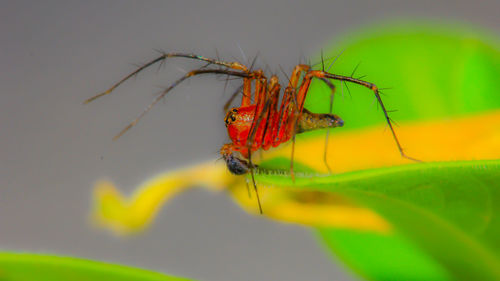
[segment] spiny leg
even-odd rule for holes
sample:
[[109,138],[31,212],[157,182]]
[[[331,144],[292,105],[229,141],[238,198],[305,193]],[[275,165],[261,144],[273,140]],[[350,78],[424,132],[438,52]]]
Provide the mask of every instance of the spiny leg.
[[[226,112],[233,100],[240,91],[243,91],[242,106],[246,106],[251,104],[251,86],[252,80],[256,80],[255,90],[256,108],[256,112],[253,114],[256,115],[260,108],[260,104],[262,103],[259,99],[266,96],[263,92],[267,89],[265,84],[266,79],[261,71],[256,71],[257,77],[259,78],[245,78],[242,86],[233,94],[224,107]],[[262,215],[262,208],[258,191],[255,181],[253,171],[254,166],[251,159],[252,148],[247,148],[249,156],[248,157],[248,163],[252,178],[253,185],[255,190],[260,212]],[[246,184],[249,198],[251,198],[251,195],[249,187],[248,182]],[[279,94],[279,88],[278,90],[278,96]],[[264,132],[263,136],[266,134]]]
[[234,100],[241,91],[242,93],[243,85],[239,87],[238,87],[231,96],[225,104],[223,108],[224,112],[228,112],[227,111],[231,105]]
[[246,78],[252,75],[244,72],[233,71],[218,69],[198,69],[190,72],[184,75],[184,76],[177,80],[170,86],[161,92],[153,101],[149,106],[147,106],[139,116],[130,123],[112,139],[115,140],[122,136],[122,135],[136,124],[146,113],[150,111],[153,106],[165,97],[168,92],[185,80],[190,77],[202,74],[210,74],[208,73],[217,74],[224,74]]
[[[297,95],[295,89],[297,88],[298,80],[301,72],[309,73],[311,68],[307,65],[298,65],[294,70],[292,77],[293,80],[290,80],[289,87],[294,86],[293,90],[291,93],[292,99],[291,103],[293,106],[294,113],[287,121],[294,125],[293,126],[292,130],[287,131],[293,134],[292,141],[292,148],[290,170],[291,177],[293,182],[295,180],[293,163],[294,161],[295,135],[297,128],[297,123],[302,113],[304,106],[305,101],[311,82],[311,78],[304,77],[300,86]],[[332,90],[332,95],[330,107],[330,114],[332,109],[334,87],[328,80],[327,84]],[[324,159],[327,168],[331,173],[331,170],[326,160],[326,149]],[[326,143],[328,141],[328,137],[329,131],[327,131]],[[322,66],[324,69],[323,56],[322,58]],[[327,145],[325,142],[325,147]]]
[[[292,139],[292,149],[290,167],[290,172],[293,182],[294,180],[294,164],[295,135],[297,131],[297,123],[304,109],[304,104],[313,76],[309,76],[305,75],[303,79],[298,91],[296,95],[295,88],[288,93],[292,98],[288,103],[293,107],[291,116],[283,116],[284,120],[282,120],[285,125],[286,123],[286,132],[289,134],[293,134]],[[298,82],[298,76],[300,71],[307,71],[309,74],[309,67],[306,65],[298,65],[294,71],[296,76],[294,81],[290,80],[290,84],[287,90],[289,90],[293,84]],[[335,87],[331,82],[324,78],[320,79],[327,84],[331,89],[330,115],[332,113],[333,99]],[[331,174],[331,169],[328,164],[327,159],[327,149],[329,133],[328,129],[325,141],[325,146],[324,161],[326,166]],[[286,101],[287,94],[286,92],[283,101]],[[290,128],[290,123],[294,127]],[[289,139],[289,135],[284,138]]]
[[[335,90],[335,85],[328,80],[323,78],[321,80],[331,89],[330,100],[329,113],[332,114],[333,112],[333,105]],[[330,128],[327,128],[326,134],[325,141],[324,155],[323,160],[330,174],[332,173],[332,171],[328,163],[327,157],[328,145],[328,141],[330,130]]]
[[[291,131],[295,130],[295,126],[290,126],[295,122],[294,117],[297,111],[295,104],[296,98],[295,94],[296,90],[289,85],[285,90],[282,99],[279,111],[274,121],[273,127],[272,140],[272,146],[275,147],[294,136]],[[290,175],[294,181],[293,163],[294,151],[294,143],[295,139],[293,139],[292,146],[291,160],[290,169]]]
[[266,121],[265,126],[260,135],[262,137],[259,141],[261,149],[260,151],[269,149],[272,145],[274,134],[276,128],[277,114],[277,108],[281,87],[278,79],[276,76],[272,76],[269,83],[268,90],[266,96],[267,99],[270,99],[270,104],[267,110],[264,112]]
[[354,78],[330,73],[321,71],[310,71],[306,76],[322,78],[326,78],[336,80],[349,82],[363,86],[370,89],[374,92],[376,98],[383,111],[386,121],[389,127],[396,144],[401,155],[403,157],[410,160],[418,162],[422,162],[423,161],[410,157],[405,154],[393,127],[392,122],[384,105],[380,96],[378,87],[375,84]]
[[254,173],[254,168],[253,164],[251,160],[251,153],[250,153],[248,158],[250,171],[251,176],[253,185],[254,186],[254,190],[256,194],[257,202],[258,202],[259,210],[260,214],[263,214],[262,206],[261,205],[260,198],[255,180]]
[[[250,140],[255,138],[255,134],[257,130],[252,130],[251,133],[248,138],[247,142],[248,156],[248,160],[250,172],[252,180],[258,203],[259,209],[260,214],[263,214],[262,206],[261,205],[260,198],[257,187],[254,174],[254,165],[251,158],[252,153],[251,150],[253,143],[254,142]],[[257,121],[257,125],[256,128],[258,128],[263,118],[261,118],[265,115],[262,112],[259,117]],[[267,101],[264,107],[264,112],[268,108],[270,104],[270,100]]]
[[270,99],[270,104],[266,110],[261,112],[265,115],[266,121],[265,126],[260,135],[261,139],[259,141],[261,150],[259,148],[260,157],[262,160],[263,150],[269,149],[272,145],[275,129],[275,122],[277,118],[277,106],[279,98],[281,87],[278,79],[276,76],[272,76],[269,83],[268,89],[271,89],[268,91],[266,91],[266,98]]
[[[259,207],[260,214],[263,214],[260,198],[255,180],[254,169],[255,167],[253,163],[251,158],[252,154],[252,148],[256,135],[257,131],[259,130],[260,124],[264,118],[272,101],[267,95],[256,92],[256,98],[259,98],[256,103],[257,104],[256,109],[256,117],[258,116],[257,120],[254,119],[251,129],[246,142],[246,146],[248,157],[249,168],[251,176]],[[264,106],[260,112],[257,111],[259,107],[259,103],[262,103],[265,102]],[[268,89],[264,83],[262,90],[266,91]],[[264,101],[260,100],[264,98]]]
[[[225,109],[227,109],[236,95],[237,95],[241,89],[243,93],[242,103],[241,106],[246,106],[251,104],[252,87],[252,81],[255,80],[255,109],[254,116],[258,116],[262,112],[263,108],[263,102],[261,99],[266,97],[267,85],[267,78],[263,74],[262,70],[258,70],[251,73],[253,76],[244,78],[243,84],[238,90],[225,105]],[[253,142],[249,142],[251,147],[246,147],[246,152],[242,153],[245,158],[247,158],[248,163],[246,164],[247,172],[250,170],[252,181],[256,195],[259,207],[259,210],[262,215],[262,208],[258,191],[255,181],[254,172],[255,165],[253,163],[251,158]],[[247,143],[250,136],[251,136],[253,141],[255,138],[255,133],[249,133],[249,136],[247,136]],[[252,132],[252,129],[256,122],[252,122],[252,126],[249,131]],[[250,194],[248,183],[247,184],[247,190],[249,193],[249,198]]]
[[299,119],[300,112],[296,104],[297,98],[295,94],[297,92],[294,90],[290,93],[292,93],[292,100],[291,104],[293,105],[293,110],[295,114],[294,114],[287,120],[293,124],[291,131],[287,132],[293,134],[292,137],[292,143],[290,161],[290,173],[292,181],[293,182],[295,182],[294,164],[294,160],[295,142],[296,141],[295,134],[297,123],[298,117]]
[[[295,89],[296,89],[298,84],[301,73],[304,72],[309,73],[310,69],[310,65],[297,65],[294,70],[291,76],[288,88],[294,88],[290,92],[292,98],[291,103],[293,107],[291,116],[287,118],[287,122],[293,126],[287,130],[288,134],[293,134],[292,139],[292,146],[290,166],[290,174],[293,182],[295,181],[294,166],[294,161],[295,139],[295,135],[297,128],[297,122],[301,115],[304,107],[305,100],[311,81],[310,79],[304,79],[307,77],[304,77],[297,93]],[[286,136],[286,139],[290,138],[290,136]]]
[[[290,104],[292,107],[292,112],[291,116],[288,116],[285,123],[293,124],[293,127],[291,128],[287,125],[288,130],[287,132],[288,134],[292,133],[292,147],[290,163],[290,172],[291,178],[293,182],[295,181],[294,166],[294,157],[295,141],[295,137],[296,123],[302,111],[303,105],[299,98],[296,94],[296,90],[302,72],[308,72],[311,66],[308,65],[302,65],[298,64],[294,69],[289,79],[288,85],[284,93],[291,96]],[[287,136],[285,138],[287,139],[291,136]],[[302,106],[299,105],[302,104]]]
[[206,62],[209,64],[213,64],[223,66],[234,70],[238,70],[249,73],[247,67],[242,64],[238,62],[226,62],[197,55],[193,54],[179,53],[162,53],[160,56],[148,62],[141,66],[131,73],[126,76],[111,87],[107,90],[84,101],[85,105],[86,104],[96,99],[109,94],[115,89],[123,83],[128,80],[132,77],[138,74],[145,69],[155,64],[160,62],[164,62],[167,58],[174,57],[180,57],[192,59]]
[[[258,116],[263,110],[264,104],[266,100],[267,97],[268,99],[268,90],[267,77],[264,76],[262,70],[257,70],[256,73],[261,76],[260,77],[259,79],[255,79],[255,96],[254,98],[256,102],[256,111],[255,116]],[[245,102],[246,96],[244,96],[242,100],[242,106],[246,106]],[[251,100],[247,102],[250,104]],[[245,81],[246,81],[250,79],[245,79]]]
[[[298,95],[295,94],[295,91],[292,92],[293,99],[292,102],[295,113],[289,121],[293,123],[293,128],[290,132],[293,134],[292,139],[292,149],[291,156],[290,173],[293,182],[295,180],[294,169],[294,158],[295,142],[296,140],[295,135],[297,131],[297,125],[298,121],[301,116],[304,109],[304,105],[305,99],[311,83],[311,79],[307,79],[303,78]],[[330,114],[331,114],[333,103],[333,97],[335,86],[327,80],[325,78],[324,81],[332,90],[331,97],[330,110]],[[331,170],[327,162],[326,157],[327,150],[326,149],[328,141],[329,130],[328,128],[325,143],[325,148],[324,161],[326,166],[331,174]],[[299,103],[298,107],[296,103]]]
[[251,193],[250,188],[248,182],[249,181],[245,181],[248,194],[248,196],[251,200]]
[[251,97],[252,95],[251,90],[251,86],[252,80],[255,80],[259,78],[263,74],[259,71],[255,71],[257,72],[249,72],[254,74],[254,77],[250,78],[245,78],[242,86],[238,87],[238,89],[234,92],[230,98],[225,104],[223,108],[225,113],[227,111],[239,92],[242,92],[243,96],[241,105],[239,106],[246,106],[251,104]]
[[[232,95],[228,101],[225,104],[223,108],[225,113],[227,111],[239,92],[242,92],[243,96],[242,103],[241,107],[246,105],[251,104],[251,84],[249,84],[249,81],[244,81],[243,85],[239,87],[238,88]],[[258,56],[258,52],[252,62],[249,69],[249,72],[253,72],[253,68],[255,63]],[[226,79],[226,82],[224,88],[224,92],[227,85],[227,83],[229,79]]]
[[292,181],[293,182],[295,182],[294,165],[294,155],[295,145],[296,137],[295,139],[296,134],[293,134],[292,141],[291,157],[290,162],[290,173]]

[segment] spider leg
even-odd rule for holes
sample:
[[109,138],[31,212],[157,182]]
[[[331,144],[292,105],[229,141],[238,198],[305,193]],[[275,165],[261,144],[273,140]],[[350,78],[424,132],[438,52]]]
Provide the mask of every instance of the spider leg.
[[[329,113],[332,114],[333,109],[333,105],[335,90],[335,85],[328,80],[323,78],[321,80],[330,87],[331,90],[330,99]],[[330,130],[330,128],[327,128],[325,140],[325,146],[324,151],[323,160],[330,174],[332,173],[332,171],[328,163],[327,156],[328,145],[328,141]]]
[[[259,116],[263,110],[264,104],[267,97],[268,97],[267,78],[263,76],[263,72],[260,70],[257,71],[261,76],[262,77],[259,79],[255,79],[255,91],[256,111],[255,116]],[[242,102],[242,107],[245,101],[243,99]],[[251,79],[247,79],[245,80],[249,80]]]
[[[268,94],[266,96],[267,87],[266,83],[262,83],[262,87],[258,88],[256,84],[256,105],[257,103],[255,114],[254,116],[258,118],[253,121],[246,143],[248,158],[249,168],[251,176],[259,207],[260,214],[263,213],[259,195],[257,187],[255,180],[254,170],[255,166],[252,161],[252,148],[256,139],[257,133],[259,131],[261,122],[262,122],[267,114],[272,101]],[[261,111],[258,109],[262,107]],[[257,89],[259,89],[258,93]],[[263,104],[263,106],[260,105]]]
[[115,89],[123,83],[141,72],[145,69],[159,62],[163,63],[167,58],[174,57],[180,57],[192,59],[206,62],[209,64],[213,64],[223,66],[229,69],[237,70],[249,73],[247,67],[242,64],[238,62],[227,62],[209,58],[204,57],[199,55],[183,53],[167,53],[161,52],[160,56],[150,61],[139,67],[116,83],[111,87],[107,90],[88,99],[84,101],[84,105],[85,104],[89,103],[96,99],[109,94]]
[[251,193],[250,188],[248,182],[249,181],[245,181],[248,194],[248,196],[251,200]]
[[275,110],[276,114],[273,121],[273,130],[271,136],[271,142],[273,147],[277,147],[279,145],[283,142],[288,140],[292,137],[292,146],[290,168],[290,174],[293,181],[294,179],[293,162],[294,156],[295,133],[294,133],[296,120],[298,120],[294,117],[297,111],[296,102],[295,104],[296,97],[295,92],[296,92],[295,88],[289,86],[285,89],[283,97],[281,103],[279,111]]
[[[282,121],[286,126],[280,125],[285,128],[285,134],[284,139],[288,140],[288,139],[292,138],[292,147],[290,163],[290,174],[293,182],[295,181],[294,168],[294,160],[295,138],[296,125],[298,118],[299,118],[303,108],[303,104],[302,97],[296,95],[296,89],[302,72],[308,72],[311,66],[303,64],[298,64],[294,69],[289,79],[289,83],[285,91],[285,95],[288,95],[286,100],[291,108],[290,108],[285,105],[285,109]],[[304,83],[304,79],[300,87],[302,90]],[[305,100],[305,92],[303,98]],[[285,96],[283,100],[285,101]],[[299,89],[299,93],[301,92]]]
[[381,107],[385,117],[387,123],[389,127],[394,140],[402,157],[414,161],[418,162],[422,162],[422,161],[411,157],[405,154],[396,134],[391,120],[381,98],[378,87],[375,84],[354,78],[330,73],[321,71],[310,71],[306,76],[321,78],[326,78],[336,80],[343,82],[349,82],[360,85],[372,90],[378,102]]
[[252,88],[251,90],[252,82],[253,80],[257,80],[256,87],[256,95],[255,99],[257,100],[257,96],[258,86],[257,84],[260,79],[258,79],[264,77],[262,72],[263,71],[259,70],[254,72],[249,72],[254,74],[253,77],[249,78],[245,78],[243,82],[243,85],[238,88],[229,99],[224,106],[224,111],[227,111],[229,107],[236,97],[239,92],[242,91],[243,95],[241,106],[241,107],[251,105],[252,101],[251,99],[252,97]]
[[273,76],[270,80],[268,88],[270,89],[268,95],[268,97],[271,101],[265,117],[267,121],[262,134],[261,143],[261,151],[269,149],[273,145],[273,141],[275,137],[275,134],[277,130],[277,125],[279,120],[279,116],[277,111],[277,107],[281,88],[277,77]]
[[135,125],[146,113],[150,111],[153,106],[165,97],[168,92],[169,92],[178,85],[185,80],[193,76],[204,74],[224,74],[246,78],[252,74],[243,72],[227,70],[217,69],[196,69],[186,74],[176,81],[163,91],[155,98],[151,104],[147,106],[139,116],[130,123],[112,139],[115,140],[120,137],[127,131]]
[[[263,117],[267,114],[262,113],[256,122],[256,126],[252,129],[247,141],[247,149],[249,150],[248,157],[249,168],[252,180],[252,181],[256,195],[259,207],[260,214],[262,214],[263,213],[259,195],[258,192],[257,186],[255,181],[254,170],[255,166],[252,161],[251,158],[252,153],[250,151],[253,144],[252,138],[253,139],[254,139],[257,131],[257,129],[264,118]],[[263,112],[267,111],[271,103],[271,99],[268,99],[265,104],[263,109],[264,111]]]
[[255,181],[254,170],[253,171],[254,167],[253,164],[251,162],[251,158],[250,153],[248,158],[249,162],[250,172],[252,180],[252,181],[254,188],[254,190],[256,194],[257,202],[258,202],[259,210],[260,214],[263,214],[263,212],[260,200],[260,195],[259,197],[257,186]]
[[294,155],[295,145],[296,137],[295,139],[296,134],[293,134],[292,139],[291,157],[290,162],[290,173],[292,181],[293,182],[295,182],[294,165]]
[[[247,106],[251,104],[252,88],[252,80],[250,79],[244,79],[243,84],[243,94],[241,106]],[[256,100],[257,98],[257,92],[255,98]]]
[[[304,107],[304,103],[313,77],[314,78],[321,78],[314,76],[308,74],[314,71],[309,70],[310,68],[306,65],[298,65],[294,71],[293,78],[289,81],[292,87],[298,80],[298,76],[300,71],[307,71],[298,90],[298,94],[296,96],[294,91],[292,94],[293,100],[289,102],[293,105],[293,110],[290,115],[284,122],[290,124],[294,127],[289,129],[285,131],[289,134],[293,134],[293,136],[289,135],[285,136],[285,139],[292,137],[292,149],[290,171],[293,180],[294,180],[293,161],[294,157],[295,139],[295,135],[297,132],[297,125],[299,118],[301,118]],[[331,88],[330,115],[332,110],[335,87],[331,82],[326,79],[321,79]],[[327,156],[327,148],[329,133],[329,129],[326,136],[325,145],[324,161],[326,166],[331,174],[331,169],[328,164],[326,154]]]
[[238,87],[234,93],[231,96],[225,104],[223,108],[223,111],[226,112],[229,108],[234,100],[241,91],[242,93],[243,85],[239,87]]

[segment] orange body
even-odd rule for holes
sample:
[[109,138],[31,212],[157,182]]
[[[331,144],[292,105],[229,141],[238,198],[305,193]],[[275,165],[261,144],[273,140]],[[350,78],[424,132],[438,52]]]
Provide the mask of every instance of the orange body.
[[[277,147],[282,143],[288,141],[293,134],[287,133],[294,129],[289,127],[290,123],[283,122],[286,117],[280,116],[280,112],[270,111],[265,115],[263,116],[259,125],[254,135],[251,148],[251,152],[261,149],[267,150],[271,147]],[[233,149],[240,152],[246,158],[248,157],[247,144],[252,127],[256,124],[255,119],[257,105],[251,105],[243,107],[230,109],[227,114],[225,120],[229,137],[233,144]]]

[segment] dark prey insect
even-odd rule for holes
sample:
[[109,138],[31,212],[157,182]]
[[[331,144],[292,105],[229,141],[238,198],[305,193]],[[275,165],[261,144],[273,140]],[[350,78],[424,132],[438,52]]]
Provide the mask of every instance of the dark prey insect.
[[[313,113],[303,107],[312,79],[318,79],[330,87],[332,94],[332,102],[335,87],[330,80],[337,80],[361,85],[373,91],[374,95],[382,110],[390,130],[401,155],[411,160],[416,160],[405,155],[397,137],[387,111],[383,103],[376,85],[353,77],[339,75],[320,70],[313,70],[309,65],[301,64],[297,65],[292,72],[279,104],[281,86],[276,75],[267,78],[262,70],[254,70],[238,62],[227,62],[187,53],[161,53],[160,56],[136,69],[104,92],[85,100],[85,104],[110,93],[127,80],[147,68],[155,64],[164,62],[167,58],[176,57],[182,57],[206,62],[206,66],[190,71],[161,92],[147,108],[134,120],[113,138],[117,139],[133,126],[157,103],[165,97],[168,92],[185,80],[191,77],[204,74],[222,74],[242,79],[242,86],[225,105],[226,115],[224,120],[231,142],[223,145],[220,152],[230,172],[237,175],[242,175],[250,172],[260,211],[262,214],[262,209],[254,177],[254,171],[257,167],[252,161],[252,154],[260,149],[267,150],[272,147],[276,147],[292,139],[292,159],[290,169],[293,178],[293,147],[295,140],[295,134],[325,128],[343,127],[344,122],[340,117],[331,113],[323,114]],[[239,107],[227,109],[234,98],[241,90],[243,98]],[[214,64],[219,68],[207,68]],[[330,171],[326,160],[325,151],[325,163]]]

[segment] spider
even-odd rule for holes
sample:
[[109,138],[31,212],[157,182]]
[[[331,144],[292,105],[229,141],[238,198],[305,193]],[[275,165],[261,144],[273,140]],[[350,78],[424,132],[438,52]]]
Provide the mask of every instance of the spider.
[[[180,57],[206,62],[203,67],[190,71],[163,90],[141,114],[112,139],[116,140],[132,127],[157,103],[161,100],[174,88],[185,80],[191,77],[204,74],[221,74],[242,79],[243,84],[231,97],[224,107],[226,114],[224,119],[231,142],[223,145],[220,152],[227,165],[228,170],[235,175],[251,174],[253,185],[256,195],[260,213],[262,214],[262,208],[254,176],[254,170],[258,167],[252,161],[252,153],[278,146],[292,139],[292,153],[290,169],[292,179],[294,178],[293,167],[293,154],[296,134],[319,129],[341,127],[345,124],[340,117],[331,113],[333,98],[335,87],[330,80],[335,80],[357,84],[365,87],[373,92],[377,101],[381,108],[401,156],[411,160],[419,161],[405,154],[395,132],[390,118],[379,93],[379,89],[375,84],[351,77],[334,74],[324,70],[314,70],[311,66],[304,64],[296,65],[289,78],[281,99],[281,103],[278,107],[281,90],[281,86],[278,78],[275,74],[268,78],[261,69],[255,70],[238,62],[228,62],[193,54],[173,52],[169,53],[161,52],[160,56],[139,67],[105,91],[86,100],[86,104],[96,99],[109,94],[127,80],[155,64],[163,64],[167,58]],[[304,107],[304,102],[313,79],[318,79],[326,84],[331,90],[330,113],[320,114],[311,112]],[[240,91],[243,95],[241,105],[237,107],[228,109],[231,103]],[[329,171],[331,171],[326,160],[326,148],[324,160]],[[214,64],[219,68],[206,68]]]

